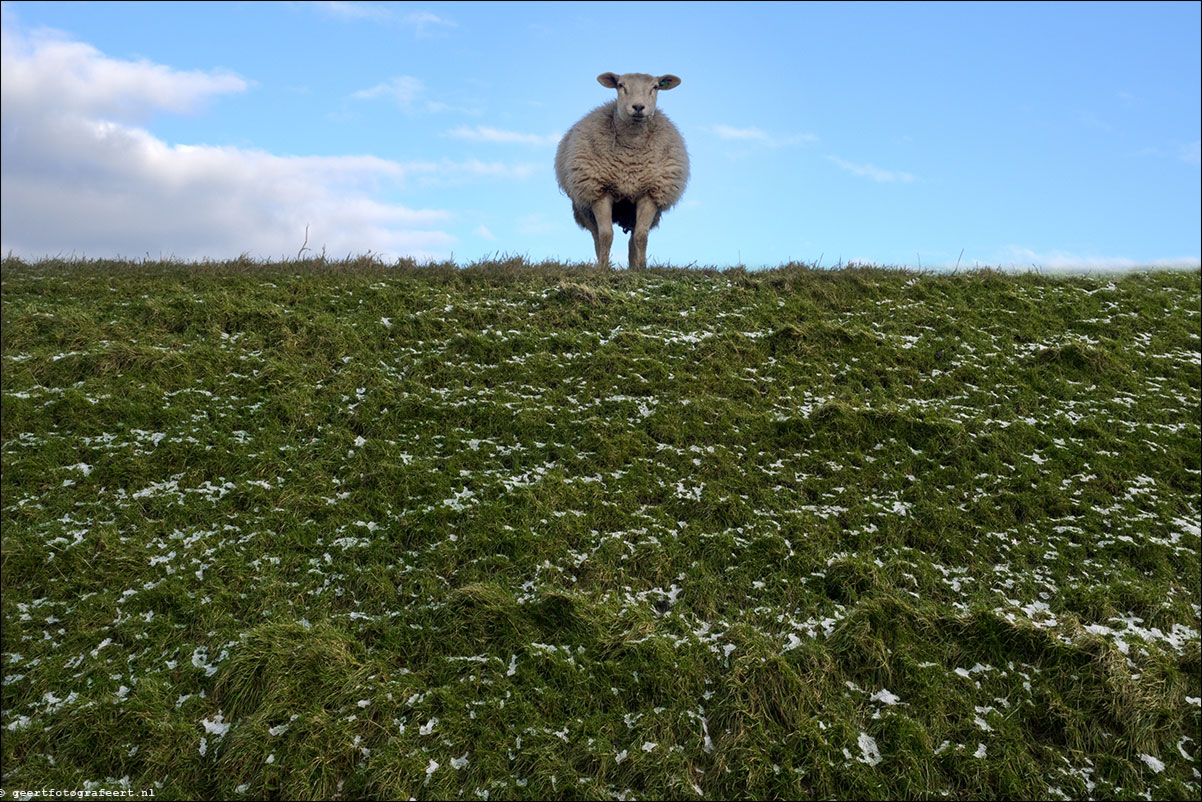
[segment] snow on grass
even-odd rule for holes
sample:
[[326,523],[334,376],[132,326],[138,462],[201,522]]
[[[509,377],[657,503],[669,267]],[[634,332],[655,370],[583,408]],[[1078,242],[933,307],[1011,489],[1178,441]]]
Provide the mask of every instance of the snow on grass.
[[882,757],[876,742],[874,738],[866,733],[862,732],[858,735],[857,744],[861,753],[857,759],[870,766],[875,766],[882,762]]

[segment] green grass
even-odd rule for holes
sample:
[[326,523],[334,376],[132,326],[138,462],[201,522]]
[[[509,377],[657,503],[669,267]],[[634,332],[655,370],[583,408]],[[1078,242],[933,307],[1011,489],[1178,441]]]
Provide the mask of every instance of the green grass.
[[148,790],[163,798],[767,799],[850,798],[1196,798],[1200,787],[1200,273],[1073,277],[972,272],[946,276],[869,268],[610,272],[512,259],[469,266],[316,262],[185,264],[3,261],[2,788]]

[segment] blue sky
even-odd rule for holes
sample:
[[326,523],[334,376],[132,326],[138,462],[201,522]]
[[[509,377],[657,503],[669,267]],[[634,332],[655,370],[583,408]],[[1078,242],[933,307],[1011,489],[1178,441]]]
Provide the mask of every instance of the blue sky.
[[[613,95],[594,80],[602,72],[674,73],[684,82],[658,101],[688,142],[692,166],[690,187],[649,238],[651,264],[762,267],[795,261],[941,267],[954,265],[1060,269],[1199,263],[1202,247],[1200,155],[1202,46],[1200,3],[1031,4],[551,3],[17,3],[3,3],[2,249],[31,259],[45,255],[205,258],[294,256],[303,244],[334,257],[368,252],[470,262],[498,254],[576,261],[592,259],[591,237],[576,226],[551,170],[557,139],[575,120]],[[627,252],[621,236],[613,256],[622,265]]]

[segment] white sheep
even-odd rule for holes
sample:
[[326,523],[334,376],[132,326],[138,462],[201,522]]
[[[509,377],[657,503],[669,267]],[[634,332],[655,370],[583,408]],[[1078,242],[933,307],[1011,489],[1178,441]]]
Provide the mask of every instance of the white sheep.
[[605,87],[617,90],[617,99],[596,108],[575,124],[564,136],[558,146],[555,163],[557,182],[572,202],[575,221],[593,235],[598,265],[608,268],[615,222],[631,235],[629,245],[629,268],[645,268],[648,232],[658,224],[661,214],[680,201],[689,177],[689,160],[684,140],[668,117],[656,109],[658,91],[676,88],[682,81],[674,75],[623,74],[603,73],[596,80]]

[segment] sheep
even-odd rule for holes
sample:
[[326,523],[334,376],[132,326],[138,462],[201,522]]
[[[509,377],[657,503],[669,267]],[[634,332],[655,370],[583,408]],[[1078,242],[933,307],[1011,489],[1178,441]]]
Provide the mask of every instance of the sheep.
[[637,73],[618,75],[607,71],[596,78],[602,86],[617,90],[618,98],[596,108],[572,126],[559,143],[555,161],[556,179],[562,191],[571,199],[575,221],[593,235],[598,266],[608,269],[614,222],[629,234],[629,268],[645,268],[648,232],[657,225],[663,212],[675,205],[683,195],[689,176],[688,154],[682,136],[665,114],[656,110],[657,92],[677,87],[682,80],[674,75],[653,76]]

